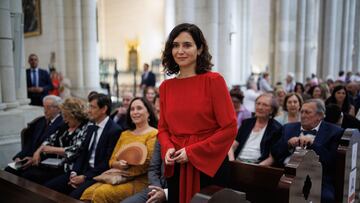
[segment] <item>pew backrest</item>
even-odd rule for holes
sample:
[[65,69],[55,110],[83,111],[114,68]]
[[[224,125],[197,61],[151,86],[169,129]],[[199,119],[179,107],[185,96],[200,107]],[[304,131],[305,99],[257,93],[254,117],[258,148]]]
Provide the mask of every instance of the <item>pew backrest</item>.
[[44,117],[45,116],[41,116],[37,117],[28,123],[26,127],[22,129],[20,136],[21,136],[21,149],[24,149],[25,146],[31,143],[32,136],[32,132],[37,129],[35,129],[36,124],[40,119]]
[[360,165],[359,156],[360,158],[360,132],[356,129],[346,129],[343,136],[338,149],[337,165],[336,188],[336,193],[335,197],[337,202],[353,202],[353,200],[359,200],[359,195],[360,189],[359,185],[360,181],[358,177],[359,177],[359,173]]

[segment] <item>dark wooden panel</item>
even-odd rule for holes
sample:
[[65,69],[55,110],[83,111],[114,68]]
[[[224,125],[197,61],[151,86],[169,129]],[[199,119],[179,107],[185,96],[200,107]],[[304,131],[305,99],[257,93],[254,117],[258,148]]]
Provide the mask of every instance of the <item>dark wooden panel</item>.
[[19,177],[5,171],[0,170],[0,186],[1,202],[12,203],[26,202],[35,203],[53,203],[57,202],[62,203],[80,203],[81,201],[72,198],[63,194],[57,192],[45,187],[27,180],[23,178]]

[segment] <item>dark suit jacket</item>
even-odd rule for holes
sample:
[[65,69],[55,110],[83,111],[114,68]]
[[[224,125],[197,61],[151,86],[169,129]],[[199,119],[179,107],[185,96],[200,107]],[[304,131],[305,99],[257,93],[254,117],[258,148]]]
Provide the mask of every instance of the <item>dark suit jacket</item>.
[[[47,123],[45,117],[43,116],[40,118],[34,123],[29,126],[28,127],[29,132],[30,131],[27,136],[23,139],[27,139],[25,140],[23,149],[13,157],[13,159],[18,158],[16,157],[23,158],[27,156],[33,156],[34,151],[35,152],[45,139],[46,139],[51,135],[55,133],[60,127],[60,126],[64,125],[63,119],[61,115],[60,114],[49,127],[46,127]],[[30,135],[30,137],[26,137],[29,135]]]
[[[269,119],[267,126],[260,144],[261,156],[259,159],[259,161],[265,160],[269,156],[271,147],[275,144],[278,139],[280,138],[282,125],[280,123],[273,119]],[[242,124],[238,131],[237,135],[236,140],[239,144],[238,148],[234,151],[235,158],[237,157],[243,148],[246,142],[249,137],[251,132],[254,127],[256,122],[256,118],[254,116],[253,118],[249,118],[242,121]]]
[[[32,99],[31,100],[31,104],[34,105],[42,105],[42,99],[47,95],[49,90],[53,89],[52,83],[48,72],[45,70],[38,68],[38,83],[39,87],[45,88],[43,89],[45,90],[41,93],[36,93],[28,92],[28,98]],[[33,87],[31,80],[31,68],[30,68],[26,70],[27,87]]]
[[73,171],[77,172],[78,175],[85,175],[87,179],[91,179],[96,176],[109,169],[109,160],[111,156],[116,143],[121,133],[122,129],[115,123],[114,123],[112,119],[109,119],[104,128],[96,147],[94,166],[92,169],[89,165],[89,159],[90,155],[89,148],[90,141],[95,129],[93,126],[89,126],[81,153],[77,160],[76,160],[74,164]]
[[[322,185],[322,199],[326,198],[323,195],[329,191],[334,191],[335,168],[336,158],[336,154],[339,141],[343,134],[343,129],[333,124],[329,123],[323,120],[316,135],[314,142],[310,148],[315,151],[319,158],[322,165],[323,174]],[[288,140],[293,137],[299,137],[301,128],[301,122],[296,123],[290,123],[283,126],[282,136],[281,138],[272,149],[272,154],[275,160],[279,162],[279,163],[283,163],[286,158],[291,155],[291,153],[288,147]]]
[[[128,129],[126,120],[126,115],[122,115],[117,121],[116,124],[118,125],[124,130]],[[118,111],[117,110],[113,112],[110,116],[111,119],[114,120],[114,118],[117,114]]]
[[146,87],[150,86],[154,87],[156,83],[156,79],[155,74],[151,71],[150,70],[146,79],[145,77],[145,73],[142,74],[141,79],[141,85],[145,84]]
[[357,128],[360,132],[360,121],[354,117],[346,113],[344,113],[343,116],[343,120],[341,126],[343,129],[352,128]]

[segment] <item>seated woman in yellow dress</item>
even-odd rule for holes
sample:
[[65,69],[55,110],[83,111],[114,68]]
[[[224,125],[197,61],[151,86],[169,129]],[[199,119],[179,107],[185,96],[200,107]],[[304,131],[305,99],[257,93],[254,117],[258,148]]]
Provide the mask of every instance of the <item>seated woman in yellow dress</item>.
[[[157,121],[151,105],[143,98],[136,97],[130,102],[130,107],[127,112],[127,119],[129,130],[123,131],[113,151],[109,164],[111,169],[121,169],[134,178],[130,181],[116,185],[98,182],[85,190],[81,197],[81,200],[86,201],[90,201],[95,203],[99,202],[103,203],[110,202],[119,202],[127,197],[132,195],[144,189],[148,185],[147,172],[148,168],[153,152],[157,134]],[[134,142],[138,142],[142,143],[146,146],[148,153],[144,164],[140,165],[130,165],[124,160],[117,160],[118,152],[127,145]]]

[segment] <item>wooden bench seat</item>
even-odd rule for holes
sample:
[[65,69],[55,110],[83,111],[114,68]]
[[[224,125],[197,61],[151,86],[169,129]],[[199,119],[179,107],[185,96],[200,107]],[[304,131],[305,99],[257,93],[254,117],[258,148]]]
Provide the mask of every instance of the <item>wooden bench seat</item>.
[[19,177],[5,171],[0,170],[0,193],[3,194],[1,198],[1,202],[12,203],[26,202],[39,203],[80,203],[83,201],[80,201],[45,187],[27,180],[23,178]]
[[[253,203],[270,202],[288,203],[289,202],[305,202],[305,198],[307,198],[306,202],[320,202],[321,194],[322,167],[315,152],[304,150],[298,150],[292,155],[288,164],[283,168],[266,167],[253,164],[244,163],[236,161],[230,163],[231,169],[231,179],[229,187],[235,190],[241,191],[246,193],[246,199]],[[349,173],[355,169],[351,167],[352,159],[357,159],[355,168],[360,169],[360,162],[359,158],[360,154],[360,134],[358,130],[353,129],[349,129],[344,132],[337,151],[336,163],[335,198],[337,203],[344,202],[348,202],[349,195],[348,192],[350,180]],[[358,201],[360,189],[359,178],[356,179],[355,197]],[[353,150],[354,146],[358,146],[356,153],[353,158]],[[211,192],[207,191],[206,195],[211,197]],[[219,191],[221,188],[217,188]],[[359,177],[358,172],[357,177]]]

